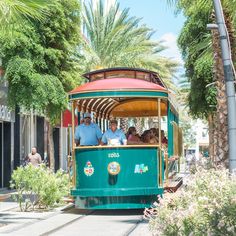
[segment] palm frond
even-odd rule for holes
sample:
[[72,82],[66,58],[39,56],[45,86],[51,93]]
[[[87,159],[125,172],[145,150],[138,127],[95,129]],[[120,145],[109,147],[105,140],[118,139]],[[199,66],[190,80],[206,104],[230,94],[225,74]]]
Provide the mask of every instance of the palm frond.
[[18,23],[22,22],[26,19],[36,19],[40,20],[44,17],[47,12],[47,7],[49,7],[52,3],[51,1],[45,0],[1,0],[0,3],[0,27],[7,27],[12,24],[14,23]]
[[159,55],[165,48],[161,42],[150,40],[154,31],[150,29],[145,25],[141,24],[141,19],[129,16],[129,9],[121,10],[117,2],[108,9],[104,10],[103,0],[99,0],[95,6],[92,1],[84,6],[83,19],[85,27],[85,35],[88,42],[85,42],[83,51],[87,70],[97,69],[98,68],[123,66],[132,67],[139,67],[151,70],[156,71],[163,76],[163,78],[170,81],[178,66],[178,63],[170,59],[162,57]]

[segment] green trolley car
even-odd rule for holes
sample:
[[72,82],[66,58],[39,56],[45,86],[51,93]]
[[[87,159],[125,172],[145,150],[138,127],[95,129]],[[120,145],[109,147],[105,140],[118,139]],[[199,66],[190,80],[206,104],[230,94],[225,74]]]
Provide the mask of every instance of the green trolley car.
[[[73,158],[73,187],[70,194],[75,198],[75,207],[82,209],[119,209],[142,208],[149,207],[153,202],[157,200],[157,195],[162,195],[164,190],[165,184],[168,184],[168,178],[172,175],[170,169],[178,172],[178,158],[181,154],[181,133],[178,127],[178,112],[176,107],[167,88],[157,73],[141,69],[127,68],[111,68],[91,72],[84,75],[88,82],[76,88],[69,93],[69,96],[72,108],[72,114],[78,111],[78,124],[84,112],[92,112],[93,118],[100,127],[103,132],[107,130],[109,126],[109,120],[112,118],[120,119],[136,117],[148,117],[149,119],[153,117],[158,121],[159,143],[154,145],[145,144],[139,145],[97,146],[77,146],[73,144],[72,154]],[[162,146],[161,139],[161,120],[165,116],[168,132],[168,149],[165,151]],[[72,138],[74,141],[75,119],[72,115]]]

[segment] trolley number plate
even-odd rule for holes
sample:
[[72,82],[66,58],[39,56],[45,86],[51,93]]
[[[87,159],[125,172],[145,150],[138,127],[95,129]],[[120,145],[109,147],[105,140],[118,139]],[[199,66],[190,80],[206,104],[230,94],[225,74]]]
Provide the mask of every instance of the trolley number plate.
[[119,158],[120,156],[120,154],[115,152],[111,153],[108,153],[108,158]]

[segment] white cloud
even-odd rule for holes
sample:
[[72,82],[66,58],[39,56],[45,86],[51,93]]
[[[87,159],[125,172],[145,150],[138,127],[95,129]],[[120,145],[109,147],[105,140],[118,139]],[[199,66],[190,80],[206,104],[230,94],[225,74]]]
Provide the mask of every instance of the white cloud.
[[164,41],[163,42],[163,45],[167,47],[161,54],[162,55],[166,57],[175,59],[176,60],[182,64],[183,64],[183,61],[181,57],[181,54],[178,48],[177,43],[177,35],[174,34],[170,32],[161,36],[160,40]]

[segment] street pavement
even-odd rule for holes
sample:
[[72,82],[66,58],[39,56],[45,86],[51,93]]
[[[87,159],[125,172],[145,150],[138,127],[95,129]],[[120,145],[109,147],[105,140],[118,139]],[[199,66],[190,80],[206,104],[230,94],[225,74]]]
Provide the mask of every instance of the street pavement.
[[87,215],[74,208],[73,211],[63,212],[64,211],[45,213],[35,213],[27,212],[29,213],[16,212],[18,213],[10,212],[0,213],[2,223],[7,223],[7,225],[0,228],[0,235],[14,235],[18,236],[45,235],[81,235],[79,236],[87,235],[102,236],[111,235],[115,236],[128,235],[144,235],[148,236],[151,235],[148,230],[148,226],[147,222],[140,223],[142,219],[142,214],[140,211],[135,214],[130,210],[121,212],[124,214],[117,213],[114,209],[112,214],[106,211],[95,215]]
[[129,235],[133,236],[140,235],[149,236],[151,235],[148,230],[148,223],[143,221],[143,214],[142,210],[111,210],[89,211],[76,209],[70,204],[65,207],[61,207],[47,212],[21,212],[17,211],[17,203],[7,201],[3,202],[0,202],[0,235],[18,236],[47,235],[78,235],[82,236],[85,235],[104,236],[108,235],[117,236]]
[[[19,212],[17,203],[7,198],[4,202],[0,202],[0,235],[21,236],[53,235],[61,235],[65,236],[76,235],[82,236],[86,235],[101,236],[140,236],[152,236],[148,229],[148,222],[143,219],[143,210],[108,210],[90,211],[75,209],[71,203],[63,207],[56,208],[50,211],[38,212]],[[184,171],[179,175],[183,177],[184,181],[188,178],[188,173]]]
[[[61,236],[66,235],[71,236],[78,232],[78,235],[83,236],[87,235],[104,236],[108,236],[113,235],[111,236],[140,235],[144,235],[148,236],[152,234],[148,231],[148,223],[143,221],[143,210],[138,210],[102,210],[96,211],[83,217],[64,227],[63,228],[51,233],[50,235],[57,236]],[[74,209],[69,213],[73,214],[77,214],[78,210]],[[142,221],[142,227],[140,226]]]

